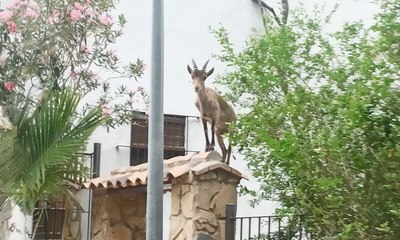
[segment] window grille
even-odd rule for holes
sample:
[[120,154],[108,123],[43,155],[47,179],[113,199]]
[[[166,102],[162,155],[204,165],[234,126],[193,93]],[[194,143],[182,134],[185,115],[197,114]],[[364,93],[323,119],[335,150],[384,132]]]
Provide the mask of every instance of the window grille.
[[[168,159],[177,156],[185,155],[185,140],[186,118],[185,116],[171,115],[164,115],[164,159]],[[147,162],[148,154],[148,121],[146,117],[143,113],[137,115],[139,116],[135,116],[132,121],[131,134],[131,140],[130,163],[131,166],[136,165]]]
[[57,201],[52,202],[46,201],[38,201],[35,209],[33,213],[33,230],[36,226],[38,222],[38,224],[34,240],[62,240],[62,231],[64,222],[65,212],[65,202],[64,198]]

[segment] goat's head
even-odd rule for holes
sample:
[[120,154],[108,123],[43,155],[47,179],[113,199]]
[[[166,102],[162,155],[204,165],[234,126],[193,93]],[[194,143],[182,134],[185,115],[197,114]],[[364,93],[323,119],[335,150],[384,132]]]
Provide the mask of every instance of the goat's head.
[[193,71],[189,65],[187,65],[187,69],[191,76],[193,81],[193,84],[195,92],[199,92],[200,90],[204,89],[204,82],[207,78],[209,76],[213,73],[214,69],[215,68],[213,68],[207,72],[206,73],[206,68],[209,61],[208,59],[201,69],[202,70],[199,70],[194,60],[192,58],[193,67]]

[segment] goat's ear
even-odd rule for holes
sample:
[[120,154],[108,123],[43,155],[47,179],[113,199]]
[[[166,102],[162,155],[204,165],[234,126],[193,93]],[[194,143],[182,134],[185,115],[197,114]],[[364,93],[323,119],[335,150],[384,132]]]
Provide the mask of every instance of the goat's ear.
[[192,70],[189,65],[187,65],[187,69],[190,74],[192,74]]
[[214,68],[211,69],[211,70],[207,72],[207,77],[211,75],[214,71]]

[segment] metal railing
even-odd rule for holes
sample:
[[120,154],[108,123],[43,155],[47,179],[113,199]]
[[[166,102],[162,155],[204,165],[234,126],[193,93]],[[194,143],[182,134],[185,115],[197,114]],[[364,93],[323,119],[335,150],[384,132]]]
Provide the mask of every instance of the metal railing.
[[[89,179],[95,178],[99,176],[100,168],[101,147],[101,143],[94,143],[94,149],[92,153],[76,153],[74,157],[71,161],[70,169],[68,169],[70,174],[65,176],[69,184],[72,184],[75,188],[79,189],[83,182],[87,181],[89,177]],[[81,174],[82,170],[90,173],[88,176],[82,176]]]
[[226,209],[225,240],[236,240],[234,239],[246,240],[308,240],[312,239],[311,235],[306,233],[305,226],[305,217],[302,215],[274,216],[259,216],[237,217],[236,214],[236,205],[232,204],[227,204]]

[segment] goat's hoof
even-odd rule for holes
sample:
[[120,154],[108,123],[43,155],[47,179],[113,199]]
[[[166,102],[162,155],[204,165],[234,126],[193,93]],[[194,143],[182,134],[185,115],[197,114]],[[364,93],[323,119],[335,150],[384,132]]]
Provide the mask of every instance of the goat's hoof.
[[214,147],[210,146],[208,146],[207,148],[206,146],[205,152],[207,152],[214,151]]

